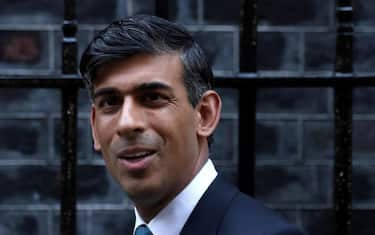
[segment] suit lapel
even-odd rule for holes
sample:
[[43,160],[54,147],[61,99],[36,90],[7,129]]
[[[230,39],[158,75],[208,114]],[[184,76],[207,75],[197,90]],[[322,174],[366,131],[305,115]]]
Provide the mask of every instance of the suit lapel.
[[224,216],[227,209],[231,201],[238,191],[237,189],[227,183],[218,175],[216,178],[203,195],[194,209],[192,213],[189,217],[182,230],[180,235],[193,235],[202,234],[209,235],[216,234],[222,217]]
[[123,233],[127,235],[131,235],[133,234],[133,230],[135,225],[135,215],[133,210],[130,215],[126,218],[124,226],[125,233]]

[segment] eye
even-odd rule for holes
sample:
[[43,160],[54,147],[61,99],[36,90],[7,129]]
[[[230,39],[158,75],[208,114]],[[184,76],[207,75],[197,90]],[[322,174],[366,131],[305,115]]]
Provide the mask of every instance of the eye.
[[104,95],[106,96],[99,97],[95,102],[95,104],[99,110],[101,110],[104,112],[108,112],[113,111],[113,109],[121,105],[121,99],[119,96],[115,95]]
[[144,93],[141,97],[141,102],[147,105],[154,106],[162,105],[168,102],[168,98],[166,95],[156,92],[146,92],[148,93]]
[[159,94],[155,93],[148,93],[150,94],[146,94],[144,98],[146,102],[147,101],[156,101],[164,98]]

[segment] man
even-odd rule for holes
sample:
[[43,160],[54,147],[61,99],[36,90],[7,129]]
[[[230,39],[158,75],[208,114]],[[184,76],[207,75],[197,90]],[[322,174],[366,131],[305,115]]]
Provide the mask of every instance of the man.
[[231,235],[241,234],[262,235],[297,235],[301,233],[293,227],[285,223],[271,212],[224,181],[217,173],[209,157],[210,138],[220,118],[221,100],[218,94],[211,89],[212,71],[201,49],[186,30],[172,23],[154,16],[139,15],[114,22],[96,36],[83,54],[80,66],[81,73],[88,82],[91,89],[93,102],[91,114],[91,123],[95,149],[101,151],[107,168],[133,201],[135,205],[135,216],[130,223],[130,229],[123,234],[186,235],[212,234]]

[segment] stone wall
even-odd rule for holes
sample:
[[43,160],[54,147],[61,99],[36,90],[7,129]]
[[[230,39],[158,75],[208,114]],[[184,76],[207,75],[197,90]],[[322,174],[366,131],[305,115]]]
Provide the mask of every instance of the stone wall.
[[[259,90],[257,95],[256,160],[256,197],[283,214],[291,221],[306,229],[309,234],[332,234],[333,224],[333,91],[328,88],[268,88]],[[60,94],[59,90],[34,89],[0,89],[0,150],[0,234],[59,234],[59,169],[61,121],[60,116]],[[335,47],[335,0],[309,0],[264,0],[259,2],[258,9],[259,14],[257,61],[259,73],[265,76],[280,76],[313,74],[330,75],[334,70]],[[55,74],[61,72],[61,30],[63,1],[32,0],[27,1],[3,0],[0,9],[0,74]],[[78,198],[78,234],[117,234],[121,232],[122,219],[133,206],[120,188],[107,173],[100,156],[93,151],[88,119],[89,103],[86,90],[80,93],[78,148],[79,165],[77,170]],[[236,75],[239,71],[239,21],[240,1],[210,0],[170,0],[171,19],[186,25],[207,52],[216,75]],[[356,88],[354,92],[353,169],[354,234],[375,234],[375,228],[371,222],[375,211],[359,210],[375,208],[374,152],[375,120],[375,90],[371,88]],[[115,0],[97,1],[81,0],[77,6],[79,26],[78,36],[80,53],[93,35],[114,19],[133,14],[155,12],[155,0]],[[226,177],[234,182],[237,175],[238,151],[238,93],[232,89],[221,89],[224,100],[222,119],[215,136],[213,158],[218,168]],[[354,1],[355,15],[354,67],[357,74],[373,74],[375,70],[375,17],[372,13],[375,5],[371,0]]]

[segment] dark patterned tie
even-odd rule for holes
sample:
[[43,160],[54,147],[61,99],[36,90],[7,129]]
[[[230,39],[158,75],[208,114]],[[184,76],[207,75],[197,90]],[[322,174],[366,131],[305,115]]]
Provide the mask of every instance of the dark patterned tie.
[[141,225],[136,228],[135,235],[153,235],[151,231],[149,230],[147,226],[143,224],[144,225]]

